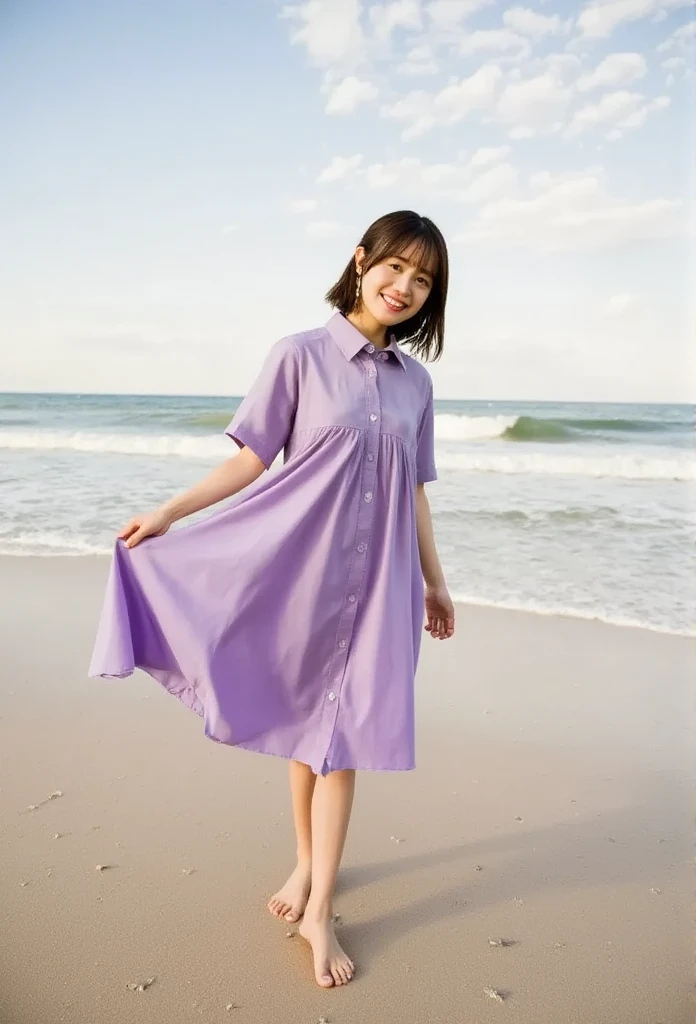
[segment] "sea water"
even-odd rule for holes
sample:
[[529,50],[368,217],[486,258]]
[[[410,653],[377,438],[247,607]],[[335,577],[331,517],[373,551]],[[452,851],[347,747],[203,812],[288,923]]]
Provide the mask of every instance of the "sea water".
[[[452,597],[462,601],[595,618],[671,632],[694,633],[695,613],[694,559],[696,476],[692,406],[582,403],[435,401],[437,481],[426,485],[432,510],[437,547]],[[0,555],[87,555],[112,551],[116,534],[134,513],[148,511],[200,480],[210,469],[238,449],[223,433],[241,399],[225,397],[0,394]],[[210,514],[210,508],[187,518],[187,523]]]

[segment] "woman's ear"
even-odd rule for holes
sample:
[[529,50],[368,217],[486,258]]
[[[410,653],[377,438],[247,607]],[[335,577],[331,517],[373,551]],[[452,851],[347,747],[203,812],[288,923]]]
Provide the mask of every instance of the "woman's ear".
[[356,268],[360,270],[365,259],[366,251],[363,246],[358,246],[355,251],[355,260]]

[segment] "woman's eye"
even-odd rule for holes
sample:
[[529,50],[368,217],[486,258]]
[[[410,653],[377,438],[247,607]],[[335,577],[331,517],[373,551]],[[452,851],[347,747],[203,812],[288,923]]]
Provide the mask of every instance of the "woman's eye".
[[400,265],[397,263],[393,263],[389,264],[389,266],[398,271],[400,270]]

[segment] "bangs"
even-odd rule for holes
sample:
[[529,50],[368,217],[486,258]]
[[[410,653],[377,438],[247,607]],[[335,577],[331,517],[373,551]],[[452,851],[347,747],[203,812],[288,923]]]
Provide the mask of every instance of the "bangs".
[[429,274],[434,282],[440,269],[440,256],[436,238],[424,226],[424,230],[396,230],[392,233],[386,233],[380,240],[369,260],[369,265],[366,269],[384,261],[387,257],[396,256],[406,258],[419,269]]
[[410,344],[413,353],[426,359],[439,359],[443,348],[446,303],[449,283],[449,261],[446,243],[442,233],[432,220],[411,210],[398,210],[384,215],[372,223],[360,238],[358,245],[364,251],[359,271],[356,263],[357,251],[348,261],[340,278],[327,292],[325,298],[328,303],[347,317],[361,308],[360,281],[361,274],[393,257],[406,261],[431,278],[431,286],[423,304],[413,316],[395,325],[390,332],[398,344]]

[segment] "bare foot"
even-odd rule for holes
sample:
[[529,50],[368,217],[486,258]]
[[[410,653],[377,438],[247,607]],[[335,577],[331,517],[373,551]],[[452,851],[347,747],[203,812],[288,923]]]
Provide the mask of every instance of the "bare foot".
[[334,929],[333,920],[324,918],[305,915],[298,929],[300,935],[312,946],[316,981],[322,987],[330,987],[344,984],[351,980],[355,967],[338,942]]
[[269,901],[267,905],[271,913],[278,918],[283,918],[290,922],[296,922],[303,914],[306,906],[310,890],[311,880],[311,865],[302,865],[298,863],[296,867],[284,885]]

